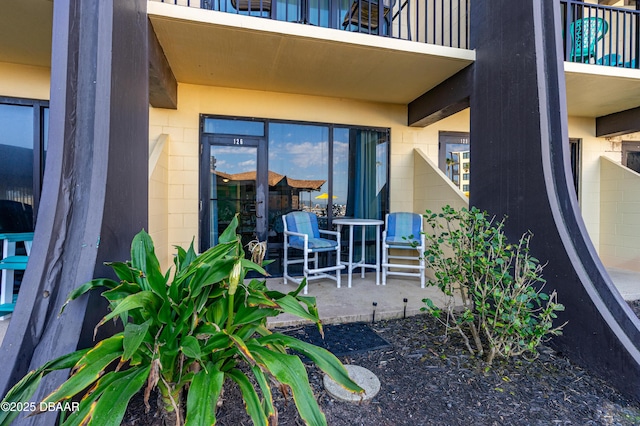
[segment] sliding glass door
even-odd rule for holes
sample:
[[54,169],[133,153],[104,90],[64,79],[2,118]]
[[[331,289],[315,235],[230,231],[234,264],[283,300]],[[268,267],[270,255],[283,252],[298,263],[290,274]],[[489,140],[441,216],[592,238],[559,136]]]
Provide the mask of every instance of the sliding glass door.
[[[201,250],[216,245],[218,237],[236,213],[240,215],[240,233],[245,244],[254,239],[267,242],[267,258],[274,261],[268,268],[269,273],[276,276],[282,272],[280,263],[283,247],[283,216],[292,211],[305,211],[315,214],[322,229],[332,229],[332,220],[337,217],[383,219],[388,210],[388,178],[389,130],[328,124],[211,116],[203,116],[203,154],[201,160]],[[374,244],[376,236],[372,233],[366,237]]]

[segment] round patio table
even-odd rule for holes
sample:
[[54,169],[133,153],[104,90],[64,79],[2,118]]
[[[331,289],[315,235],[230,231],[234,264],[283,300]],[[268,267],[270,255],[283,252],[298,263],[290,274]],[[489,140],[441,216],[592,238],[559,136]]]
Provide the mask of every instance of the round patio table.
[[[348,278],[348,286],[350,289],[352,282],[352,273],[355,268],[361,268],[361,277],[364,278],[365,268],[375,269],[376,273],[376,285],[379,285],[380,265],[380,227],[385,223],[382,220],[372,219],[342,218],[333,220],[333,224],[337,225],[337,232],[341,231],[342,226],[349,226],[348,262],[340,262],[347,266]],[[365,260],[365,228],[368,226],[375,226],[376,234],[376,259],[375,264],[367,264]],[[354,248],[354,227],[361,226],[361,259],[357,261],[353,260]]]

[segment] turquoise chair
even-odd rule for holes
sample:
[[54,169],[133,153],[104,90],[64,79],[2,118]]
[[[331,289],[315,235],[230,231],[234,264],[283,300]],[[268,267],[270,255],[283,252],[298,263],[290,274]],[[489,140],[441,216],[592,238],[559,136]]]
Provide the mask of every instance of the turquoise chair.
[[589,63],[591,59],[596,57],[597,44],[605,35],[608,31],[608,24],[604,19],[595,17],[591,17],[576,20],[570,24],[570,32],[572,43],[572,49],[570,55],[570,62],[576,62]]
[[[338,232],[319,229],[316,215],[308,212],[296,211],[282,216],[284,227],[284,285],[290,280],[299,283],[303,282],[301,278],[295,278],[290,275],[289,266],[293,264],[303,264],[303,276],[309,281],[315,279],[328,278],[337,282],[337,288],[340,288],[340,271],[346,267],[340,263],[340,236]],[[330,253],[335,251],[335,264],[319,267],[319,253]],[[289,249],[302,251],[302,259],[290,259],[288,255]],[[332,236],[336,239],[323,238],[322,235]],[[308,293],[308,284],[304,289],[304,294]],[[334,271],[334,275],[327,274]]]
[[385,228],[382,239],[382,284],[386,286],[386,279],[388,275],[395,275],[420,278],[421,288],[425,288],[425,269],[424,252],[426,248],[422,216],[415,213],[399,212],[387,214],[385,221]]
[[[13,311],[16,297],[13,293],[15,281],[14,280],[14,272],[26,270],[29,257],[31,251],[33,236],[33,232],[27,232],[25,233],[0,233],[0,240],[2,243],[2,259],[0,259],[0,274],[1,278],[0,285],[0,317]],[[27,255],[16,255],[16,246],[18,242],[24,244],[25,251]]]

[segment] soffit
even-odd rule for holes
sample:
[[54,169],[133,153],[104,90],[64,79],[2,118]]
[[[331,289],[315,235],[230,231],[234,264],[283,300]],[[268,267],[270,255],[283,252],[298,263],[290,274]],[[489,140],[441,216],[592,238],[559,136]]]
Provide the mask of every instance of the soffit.
[[[349,97],[358,99],[406,104],[473,61],[473,52],[333,30],[238,16],[149,1],[149,15],[175,74],[180,82],[327,96]],[[594,117],[606,115],[640,106],[640,70],[565,63],[568,114],[572,116]],[[0,16],[0,62],[50,67],[53,2],[49,0],[3,0]],[[188,15],[186,19],[173,16],[176,11]],[[230,23],[224,23],[229,17],[234,18]]]
[[[310,26],[189,8],[167,7],[163,4],[150,2],[150,20],[178,82],[278,92],[337,97],[379,102],[405,104],[470,64],[476,55],[473,51],[449,48]],[[176,8],[182,13],[179,17],[162,15],[158,12],[174,13]]]
[[638,107],[640,106],[640,70],[583,64],[565,63],[565,71],[567,98],[567,107],[570,116],[587,117],[598,117]]
[[53,4],[52,0],[2,0],[0,7],[0,62],[5,62],[45,67],[49,68],[51,60],[51,42],[52,26]]

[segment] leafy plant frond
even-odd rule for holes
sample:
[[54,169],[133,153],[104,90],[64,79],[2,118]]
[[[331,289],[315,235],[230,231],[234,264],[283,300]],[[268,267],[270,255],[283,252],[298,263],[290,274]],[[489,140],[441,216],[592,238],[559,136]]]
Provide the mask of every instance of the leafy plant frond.
[[[349,377],[339,360],[329,352],[291,337],[273,333],[267,329],[267,318],[289,313],[314,323],[322,330],[315,298],[299,295],[306,282],[288,294],[268,290],[263,280],[243,281],[248,270],[267,275],[263,267],[247,259],[236,231],[238,223],[237,216],[219,238],[219,244],[198,255],[192,245],[187,249],[178,247],[172,271],[162,272],[150,236],[143,230],[135,236],[131,245],[131,261],[108,263],[120,281],[102,277],[84,284],[70,294],[66,304],[89,292],[100,288],[111,310],[95,327],[113,319],[121,321],[123,330],[89,348],[53,360],[27,375],[8,392],[2,402],[27,402],[34,394],[42,378],[53,371],[71,369],[70,377],[42,401],[50,404],[81,397],[77,410],[66,415],[62,424],[66,426],[87,424],[120,425],[130,399],[143,390],[145,404],[155,388],[160,398],[161,410],[177,424],[196,425],[215,424],[216,410],[225,381],[230,379],[239,386],[248,413],[255,424],[276,424],[277,415],[270,386],[272,382],[291,389],[294,401],[304,421],[313,426],[327,424],[309,385],[305,368],[298,356],[287,354],[288,348],[303,353],[345,388],[355,392],[363,392]],[[9,424],[19,413],[1,412],[0,425]]]

